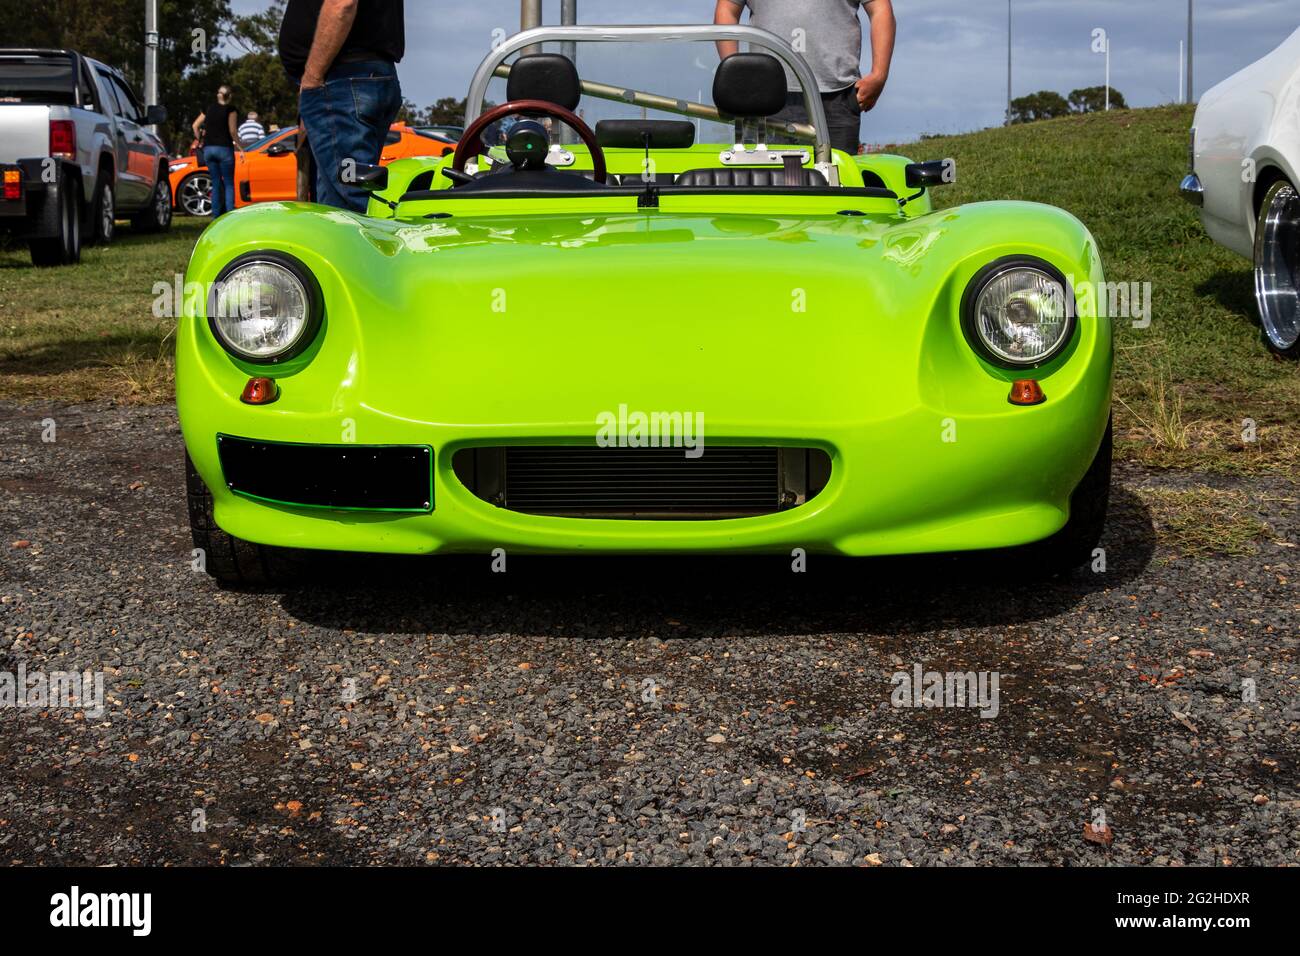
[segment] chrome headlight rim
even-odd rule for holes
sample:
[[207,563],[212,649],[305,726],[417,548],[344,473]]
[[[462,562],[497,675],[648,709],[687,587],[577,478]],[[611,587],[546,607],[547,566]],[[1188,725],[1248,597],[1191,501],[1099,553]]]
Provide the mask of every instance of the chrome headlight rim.
[[[252,365],[278,365],[298,357],[314,343],[322,326],[324,307],[320,286],[313,273],[297,258],[287,253],[276,250],[259,250],[240,255],[224,266],[213,283],[207,298],[207,313],[209,329],[219,346],[235,360]],[[251,355],[242,351],[229,342],[223,334],[217,321],[219,293],[224,282],[237,270],[255,264],[271,265],[284,269],[301,284],[306,294],[307,312],[302,330],[296,339],[283,351],[266,356]]]
[[[1045,260],[1031,255],[1013,255],[997,259],[983,267],[967,284],[961,304],[961,327],[968,345],[983,360],[1002,369],[1011,370],[1038,369],[1056,360],[1073,342],[1078,325],[1077,304],[1074,290],[1061,270]],[[1065,294],[1066,324],[1065,331],[1050,351],[1031,360],[1016,361],[999,354],[985,341],[978,328],[976,306],[983,292],[993,283],[1010,273],[1019,271],[1032,271],[1040,273],[1059,285]]]

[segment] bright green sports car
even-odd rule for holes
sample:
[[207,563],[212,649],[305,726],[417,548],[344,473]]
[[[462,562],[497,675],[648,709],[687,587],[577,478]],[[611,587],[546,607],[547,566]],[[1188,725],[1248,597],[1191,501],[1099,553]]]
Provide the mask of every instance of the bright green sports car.
[[[1060,209],[1020,202],[982,203],[933,212],[929,192],[954,178],[953,164],[833,152],[810,68],[783,40],[755,28],[703,26],[542,27],[510,38],[491,51],[471,81],[465,130],[453,157],[400,160],[383,169],[344,161],[339,180],[370,192],[367,215],[299,203],[264,203],[221,218],[204,233],[192,257],[177,344],[177,404],[189,457],[189,496],[194,542],[208,571],[224,583],[262,583],[296,549],[378,553],[761,553],[869,556],[1027,547],[1029,568],[1069,570],[1093,556],[1106,514],[1110,473],[1111,329],[1091,291],[1104,280],[1096,242],[1080,222]],[[729,40],[745,48],[720,60],[715,45]]]

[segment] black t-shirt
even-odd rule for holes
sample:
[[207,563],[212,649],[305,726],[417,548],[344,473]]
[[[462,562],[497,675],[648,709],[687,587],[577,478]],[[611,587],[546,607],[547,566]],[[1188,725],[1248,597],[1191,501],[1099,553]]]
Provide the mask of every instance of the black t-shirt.
[[[405,45],[403,0],[359,0],[355,20],[338,56],[356,58],[360,55],[368,55],[395,63],[402,59]],[[282,23],[279,39],[280,59],[287,73],[296,81],[302,77],[310,51],[323,0],[289,0]]]
[[214,101],[204,111],[204,146],[217,146],[234,147],[229,127],[229,116],[237,112],[233,103],[224,105]]

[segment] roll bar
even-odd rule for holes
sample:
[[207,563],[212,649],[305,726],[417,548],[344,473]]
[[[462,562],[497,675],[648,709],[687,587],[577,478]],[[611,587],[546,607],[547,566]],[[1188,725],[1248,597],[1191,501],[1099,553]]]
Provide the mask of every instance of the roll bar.
[[[649,42],[669,40],[746,42],[778,57],[798,78],[803,91],[805,107],[811,122],[811,130],[799,128],[805,124],[791,124],[790,131],[806,135],[810,132],[815,143],[815,162],[831,163],[826,117],[815,77],[806,61],[786,42],[772,33],[750,26],[722,26],[710,24],[681,25],[545,26],[521,32],[506,39],[486,56],[475,71],[468,92],[465,121],[467,127],[479,115],[490,82],[508,57],[519,51],[548,42]],[[713,109],[707,106],[601,84],[583,82],[583,91],[600,98],[624,100],[667,112],[713,119],[701,111]],[[642,99],[628,100],[625,94],[638,94]]]

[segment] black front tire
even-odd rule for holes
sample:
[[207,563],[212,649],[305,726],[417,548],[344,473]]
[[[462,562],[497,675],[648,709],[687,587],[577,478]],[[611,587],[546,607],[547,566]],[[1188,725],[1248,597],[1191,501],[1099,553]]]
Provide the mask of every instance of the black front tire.
[[249,543],[226,533],[215,522],[213,510],[213,496],[186,453],[186,477],[188,510],[193,544],[198,553],[194,557],[202,561],[202,568],[224,588],[262,587],[292,582],[298,575],[299,564],[293,551]]
[[1108,422],[1101,444],[1092,463],[1070,498],[1070,513],[1066,525],[1054,535],[1025,549],[1026,567],[1038,568],[1048,576],[1066,574],[1093,561],[1103,533],[1109,506],[1112,469],[1113,441],[1113,422]]
[[154,233],[166,231],[170,228],[172,220],[172,199],[169,179],[161,170],[149,203],[144,209],[132,216],[131,223],[133,230],[146,233]]

